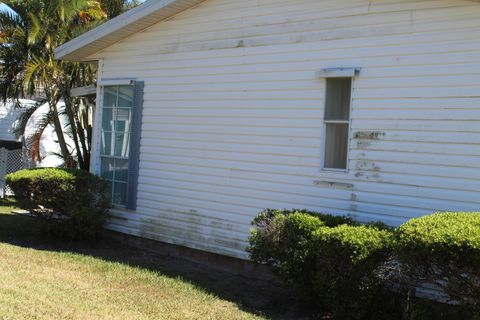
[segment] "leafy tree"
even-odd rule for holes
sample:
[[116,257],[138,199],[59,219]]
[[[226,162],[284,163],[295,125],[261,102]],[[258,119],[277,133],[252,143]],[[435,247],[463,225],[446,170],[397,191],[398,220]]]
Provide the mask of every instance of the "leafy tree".
[[110,19],[111,18],[112,18],[119,15],[125,11],[130,9],[140,4],[142,2],[139,0],[101,0],[101,5],[103,9]]

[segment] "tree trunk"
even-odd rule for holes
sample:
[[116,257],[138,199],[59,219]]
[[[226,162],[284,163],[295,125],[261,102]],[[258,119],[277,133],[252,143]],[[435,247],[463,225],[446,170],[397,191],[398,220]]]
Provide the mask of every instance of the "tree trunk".
[[73,159],[68,149],[63,130],[59,116],[57,105],[59,101],[59,98],[51,93],[49,89],[45,89],[45,91],[49,105],[50,110],[52,113],[54,128],[56,133],[62,156],[64,157],[65,165],[68,167],[74,167]]
[[62,93],[62,97],[64,101],[65,105],[65,110],[69,120],[72,133],[72,138],[74,142],[76,150],[77,160],[78,164],[80,168],[85,169],[84,159],[82,155],[82,151],[86,151],[80,149],[79,136],[81,129],[77,129],[77,123],[74,115],[75,111],[73,107],[72,100],[68,91],[65,87],[64,88],[60,82],[59,87]]

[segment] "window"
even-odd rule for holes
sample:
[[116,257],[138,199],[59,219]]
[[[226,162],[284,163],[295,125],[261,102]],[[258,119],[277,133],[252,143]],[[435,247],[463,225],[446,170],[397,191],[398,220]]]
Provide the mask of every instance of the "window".
[[325,124],[325,134],[324,169],[346,170],[348,161],[348,148],[350,121],[350,111],[352,82],[352,78],[348,77],[326,78],[326,98],[324,122]]
[[103,86],[103,99],[101,121],[100,144],[100,171],[101,175],[109,184],[108,190],[113,204],[123,206],[134,210],[136,206],[136,194],[137,188],[140,135],[139,135],[141,116],[142,99],[138,98],[143,96],[143,83],[133,83],[130,85]]

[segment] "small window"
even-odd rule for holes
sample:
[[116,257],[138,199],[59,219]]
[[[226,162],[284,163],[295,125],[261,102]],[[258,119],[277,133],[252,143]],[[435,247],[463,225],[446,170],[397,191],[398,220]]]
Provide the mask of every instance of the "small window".
[[325,124],[325,146],[324,169],[343,170],[347,170],[348,156],[348,149],[350,122],[350,111],[352,84],[352,78],[326,78],[326,98],[324,122]]

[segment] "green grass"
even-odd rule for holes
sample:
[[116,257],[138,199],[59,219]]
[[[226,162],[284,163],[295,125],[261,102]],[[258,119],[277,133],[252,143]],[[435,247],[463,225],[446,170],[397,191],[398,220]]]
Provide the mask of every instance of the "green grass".
[[26,217],[9,215],[14,204],[0,205],[0,319],[259,319],[256,315],[242,310],[240,306],[230,300],[221,298],[197,285],[180,277],[145,268],[132,266],[126,263],[108,261],[103,258],[72,252],[63,252],[42,247],[38,242],[42,242],[37,220]]

